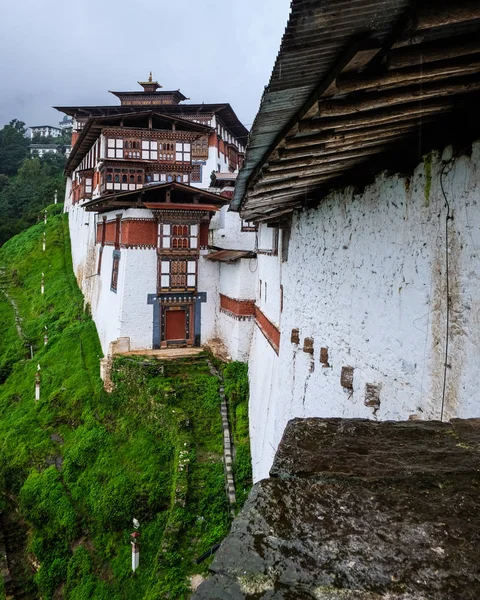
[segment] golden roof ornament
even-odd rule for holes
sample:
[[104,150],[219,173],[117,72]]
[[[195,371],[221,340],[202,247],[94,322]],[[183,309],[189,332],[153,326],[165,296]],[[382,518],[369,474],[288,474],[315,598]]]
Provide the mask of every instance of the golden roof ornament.
[[154,81],[153,80],[152,72],[150,71],[148,79],[148,81],[138,81],[139,85],[140,85],[144,88],[144,92],[154,92],[159,88],[163,87],[158,82]]

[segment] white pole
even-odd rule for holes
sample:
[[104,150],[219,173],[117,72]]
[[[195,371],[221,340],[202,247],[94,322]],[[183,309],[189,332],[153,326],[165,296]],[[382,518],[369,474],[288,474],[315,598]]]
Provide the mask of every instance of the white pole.
[[35,401],[38,401],[40,398],[40,364],[38,364],[37,367],[37,371],[35,375]]
[[43,296],[44,292],[44,274],[42,271],[41,286],[41,293]]
[[58,202],[58,194],[57,190],[55,190],[54,199],[54,204],[57,204]]
[[[136,531],[131,534],[133,541],[131,542],[132,550],[132,569],[133,573],[135,573],[139,565],[140,547],[139,549],[138,539],[140,535],[138,531]],[[133,519],[135,529],[138,529],[139,524],[137,520]]]
[[134,573],[137,569],[139,565],[139,545],[134,542],[131,542],[132,548],[132,570]]
[[44,345],[47,345],[48,341],[48,331],[47,326],[45,326],[44,343]]
[[44,224],[48,223],[47,222],[47,212],[45,209],[44,214]]
[[42,247],[44,253],[46,249],[46,232],[44,232],[43,237],[43,242]]

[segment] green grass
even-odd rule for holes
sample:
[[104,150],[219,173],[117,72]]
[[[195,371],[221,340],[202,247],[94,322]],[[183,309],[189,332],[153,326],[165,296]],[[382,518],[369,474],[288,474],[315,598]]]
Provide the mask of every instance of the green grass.
[[[34,349],[33,361],[17,333],[12,306],[0,295],[0,324],[4,333],[0,339],[0,373],[4,379],[0,391],[0,489],[16,504],[30,528],[28,549],[42,565],[33,577],[39,596],[46,600],[59,594],[72,599],[189,598],[188,575],[207,572],[209,562],[197,566],[194,560],[226,535],[231,524],[224,488],[222,456],[222,434],[217,379],[211,376],[203,356],[187,360],[161,363],[143,358],[116,358],[112,374],[116,391],[107,395],[99,377],[100,346],[93,321],[83,308],[83,300],[72,271],[67,218],[51,206],[47,223],[47,251],[42,253],[43,221],[8,241],[0,250],[0,266],[4,266],[8,292],[19,308],[26,340]],[[225,377],[231,403],[235,407],[236,473],[242,490],[249,487],[247,402],[244,366],[227,366]],[[135,578],[131,574],[131,548],[132,516],[141,521],[140,567]],[[34,402],[34,386],[37,363],[41,366],[41,401]],[[41,273],[45,273],[45,295],[40,294]],[[44,327],[48,327],[48,345],[43,346]]]

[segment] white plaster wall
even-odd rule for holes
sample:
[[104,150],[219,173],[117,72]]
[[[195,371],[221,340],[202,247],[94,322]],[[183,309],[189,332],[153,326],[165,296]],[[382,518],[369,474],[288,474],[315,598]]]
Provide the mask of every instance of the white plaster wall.
[[277,399],[278,389],[278,379],[281,366],[278,357],[257,326],[255,324],[253,328],[252,344],[249,357],[248,368],[250,397],[249,408],[249,424],[253,474],[254,482],[267,477],[275,454],[278,443],[276,432],[279,421],[277,414],[281,406]]
[[[120,337],[122,328],[122,313],[126,279],[125,275],[127,264],[125,257],[122,252],[119,264],[119,268],[116,292],[110,291],[114,246],[104,246],[103,253],[101,271],[100,275],[94,276],[95,282],[94,289],[91,300],[92,316],[96,325],[98,333],[104,354],[107,356],[110,343]],[[99,245],[96,245],[96,253],[98,257]]]
[[71,241],[73,269],[79,286],[85,297],[85,302],[91,302],[94,282],[93,278],[96,271],[96,253],[95,248],[96,226],[96,221],[95,214],[91,212],[86,212],[82,207],[80,203],[78,203],[68,208],[69,218],[69,226]]
[[244,258],[231,263],[220,263],[219,293],[223,294],[235,299],[255,299],[255,279],[257,268],[257,258],[248,259]]
[[254,319],[252,318],[241,320],[235,318],[228,314],[220,311],[217,317],[217,331],[218,335],[228,350],[230,359],[236,361],[247,362],[248,360],[254,325]]
[[226,249],[245,250],[254,250],[256,242],[256,232],[241,232],[242,221],[238,214],[228,210],[228,205],[226,205],[213,217],[210,228],[209,237],[209,242],[211,245]]
[[147,349],[152,347],[153,339],[153,305],[147,303],[147,295],[156,293],[157,256],[155,249],[121,249],[121,259],[125,264],[125,272],[124,293],[121,318],[120,337],[130,337],[130,346],[131,350]]
[[200,250],[200,255],[198,263],[198,281],[197,288],[198,292],[207,292],[207,302],[201,304],[201,343],[202,345],[209,340],[217,337],[217,318],[219,313],[220,301],[218,288],[219,280],[219,263],[214,261],[204,259],[203,256],[209,252],[205,250]]
[[[443,399],[446,317],[446,267],[445,225],[447,212],[440,184],[440,173],[444,165],[439,156],[434,156],[431,167],[432,178],[430,193],[426,193],[425,165],[420,163],[411,178],[382,175],[359,195],[348,189],[331,194],[323,199],[318,209],[294,213],[288,262],[280,264],[284,293],[278,375],[273,382],[272,404],[267,424],[264,384],[250,381],[254,478],[266,476],[272,457],[264,449],[270,444],[276,448],[288,419],[295,417],[359,417],[395,420],[413,418],[430,419],[480,416],[480,395],[478,389],[480,372],[480,145],[476,143],[471,156],[459,157],[445,167],[444,186],[454,220],[448,220],[448,253],[451,307],[446,393]],[[255,333],[249,362],[252,373],[257,369],[269,378],[271,368],[264,341]],[[379,384],[381,404],[377,412],[364,405],[366,383]],[[342,388],[340,378],[342,366],[354,366],[353,392]],[[274,270],[259,256],[259,279],[273,277]],[[304,337],[314,338],[314,357],[302,351]],[[320,347],[328,347],[330,367],[323,367],[319,362]],[[291,344],[290,337],[292,328],[300,328],[300,345]],[[273,320],[274,307],[267,301],[262,309]]]
[[257,305],[267,318],[279,328],[281,321],[280,303],[282,276],[282,267],[284,263],[281,262],[281,254],[279,251],[278,255],[257,254],[258,268],[256,282],[256,301]]

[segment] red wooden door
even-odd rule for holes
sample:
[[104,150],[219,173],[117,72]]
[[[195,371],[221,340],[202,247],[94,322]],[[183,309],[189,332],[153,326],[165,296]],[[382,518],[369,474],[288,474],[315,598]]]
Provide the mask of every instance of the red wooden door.
[[167,310],[165,316],[165,338],[167,341],[180,340],[186,340],[186,310]]

